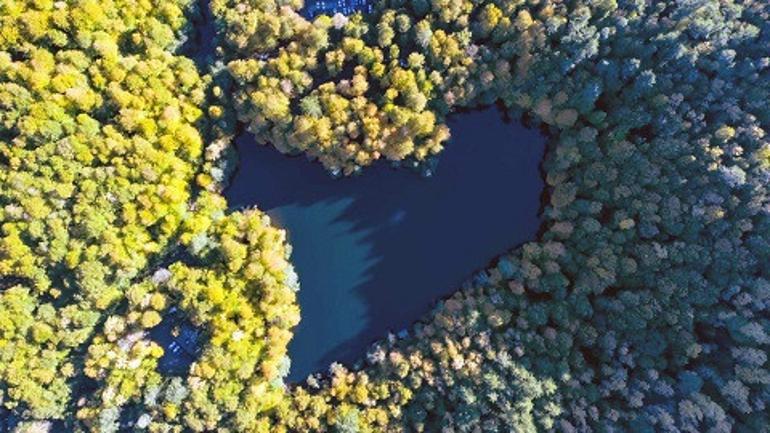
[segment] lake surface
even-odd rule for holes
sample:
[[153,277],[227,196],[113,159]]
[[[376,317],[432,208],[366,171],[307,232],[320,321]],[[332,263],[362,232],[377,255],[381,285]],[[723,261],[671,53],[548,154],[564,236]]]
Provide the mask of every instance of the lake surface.
[[288,382],[300,382],[313,372],[325,371],[333,360],[348,364],[362,357],[371,343],[408,327],[431,309],[437,299],[450,294],[502,252],[535,237],[539,227],[538,214],[543,183],[538,169],[544,150],[544,137],[516,122],[504,122],[500,111],[493,108],[454,115],[449,122],[453,137],[440,155],[436,173],[428,179],[407,168],[394,170],[385,163],[364,170],[363,176],[333,180],[319,163],[308,161],[304,156],[286,157],[271,147],[259,146],[247,132],[235,139],[240,159],[239,168],[225,194],[233,208],[255,205],[268,213],[276,224],[287,229],[293,249],[292,260],[301,281],[298,298],[303,318],[288,349],[292,362]]

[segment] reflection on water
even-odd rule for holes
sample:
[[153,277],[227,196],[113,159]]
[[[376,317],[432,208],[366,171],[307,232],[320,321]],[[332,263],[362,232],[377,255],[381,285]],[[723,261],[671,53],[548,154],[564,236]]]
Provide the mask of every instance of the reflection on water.
[[292,258],[301,282],[299,300],[303,318],[288,349],[293,362],[288,381],[301,381],[310,373],[325,370],[332,361],[348,363],[363,356],[368,345],[391,331],[397,332],[427,313],[436,300],[458,289],[464,281],[508,248],[534,238],[539,226],[538,212],[542,181],[538,169],[545,141],[539,134],[516,123],[503,123],[497,109],[456,115],[449,123],[454,137],[441,155],[436,174],[425,179],[408,169],[394,170],[383,164],[365,170],[361,177],[333,180],[317,162],[309,162],[303,157],[286,157],[271,148],[258,146],[249,134],[242,134],[236,141],[240,157],[240,167],[225,195],[234,208],[257,205],[288,231],[293,248]]

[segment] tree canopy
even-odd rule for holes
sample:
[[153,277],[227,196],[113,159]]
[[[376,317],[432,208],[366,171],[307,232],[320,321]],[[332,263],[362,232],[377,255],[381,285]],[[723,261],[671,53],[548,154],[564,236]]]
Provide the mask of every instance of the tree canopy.
[[[512,431],[755,432],[767,430],[770,387],[767,354],[770,348],[770,195],[770,145],[765,132],[770,126],[770,5],[757,0],[656,2],[608,0],[381,0],[371,13],[303,18],[300,2],[261,0],[211,0],[217,35],[217,64],[199,67],[184,53],[202,13],[193,1],[4,0],[0,5],[0,429],[17,433],[56,431],[245,432],[507,432]],[[416,164],[437,156],[450,136],[444,120],[453,111],[495,103],[540,127],[550,137],[543,168],[547,187],[539,239],[508,252],[399,338],[392,335],[373,345],[357,369],[338,365],[291,387],[282,382],[290,365],[285,349],[300,316],[295,297],[297,286],[285,234],[257,209],[231,210],[220,193],[231,170],[236,119],[264,143],[316,159],[334,174],[350,175],[382,158]],[[199,356],[182,377],[162,374],[157,365],[166,352],[149,334],[175,308],[205,335]]]

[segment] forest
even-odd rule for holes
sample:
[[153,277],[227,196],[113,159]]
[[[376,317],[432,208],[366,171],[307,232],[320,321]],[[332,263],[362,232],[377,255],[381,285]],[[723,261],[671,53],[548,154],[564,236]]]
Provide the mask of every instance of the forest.
[[[302,16],[302,0],[0,0],[0,432],[152,432],[364,433],[387,432],[745,432],[770,432],[770,138],[770,4],[761,0],[684,0],[670,3],[632,0],[379,0],[368,13]],[[449,113],[494,104],[538,127],[549,137],[543,167],[546,185],[539,238],[507,252],[412,327],[406,339],[385,338],[371,347],[358,369],[337,364],[295,386],[284,383],[290,364],[286,347],[302,314],[295,298],[299,287],[285,233],[257,208],[231,210],[221,194],[238,162],[231,138],[242,128],[283,154],[305,154],[336,176],[355,175],[380,160],[416,167],[438,157],[451,132],[445,121]],[[150,336],[173,308],[204,332],[198,357],[183,375],[164,374],[158,363],[166,350]],[[194,56],[206,16],[213,20],[216,48],[207,56]]]

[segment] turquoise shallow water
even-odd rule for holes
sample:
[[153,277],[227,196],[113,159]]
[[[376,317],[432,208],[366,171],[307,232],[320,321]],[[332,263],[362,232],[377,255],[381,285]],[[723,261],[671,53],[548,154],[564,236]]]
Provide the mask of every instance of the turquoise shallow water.
[[333,180],[319,164],[302,157],[287,157],[270,148],[257,145],[249,133],[238,136],[239,168],[226,195],[232,208],[256,205],[270,215],[275,223],[287,229],[293,249],[292,259],[300,279],[299,301],[303,318],[289,347],[292,365],[288,381],[301,381],[310,373],[325,370],[332,361],[351,362],[364,355],[367,347],[374,341],[401,330],[428,312],[436,300],[457,290],[474,272],[485,267],[492,259],[513,246],[534,238],[539,227],[538,211],[543,183],[538,169],[545,143],[539,132],[525,128],[517,122],[504,122],[497,108],[455,115],[449,122],[453,137],[439,159],[436,173],[427,179],[408,169],[393,170],[386,163],[371,167],[358,177]]

